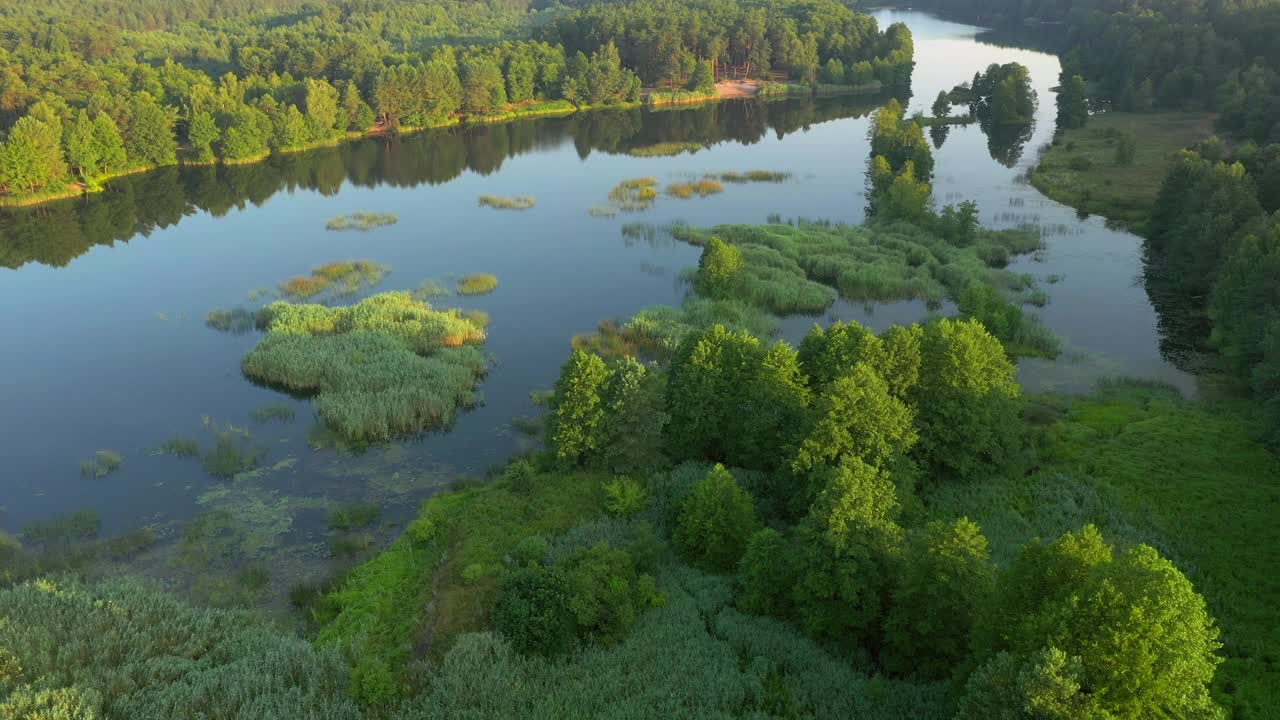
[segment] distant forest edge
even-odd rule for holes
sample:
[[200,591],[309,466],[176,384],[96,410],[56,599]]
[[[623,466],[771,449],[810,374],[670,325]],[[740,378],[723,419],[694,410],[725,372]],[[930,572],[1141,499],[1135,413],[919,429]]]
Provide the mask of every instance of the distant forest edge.
[[112,177],[174,164],[244,163],[368,134],[510,119],[640,103],[665,104],[715,100],[717,79],[758,79],[786,94],[889,89],[909,84],[913,63],[912,33],[901,23],[882,30],[873,19],[831,0],[773,0],[748,6],[716,0],[571,3],[548,8],[513,3],[500,8],[453,2],[224,3],[119,3],[102,0],[81,4],[21,1],[0,13],[0,205],[26,205],[95,190]]

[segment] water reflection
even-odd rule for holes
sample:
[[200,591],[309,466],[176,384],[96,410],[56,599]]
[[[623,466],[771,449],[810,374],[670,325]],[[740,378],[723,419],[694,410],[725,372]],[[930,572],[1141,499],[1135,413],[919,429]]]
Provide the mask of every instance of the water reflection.
[[0,213],[0,266],[14,269],[31,262],[62,268],[96,245],[112,245],[171,226],[200,211],[219,217],[250,206],[260,206],[277,193],[308,190],[332,197],[346,184],[362,187],[390,186],[403,188],[447,183],[470,171],[484,176],[497,172],[508,158],[572,143],[582,160],[596,152],[620,154],[636,148],[669,142],[690,142],[708,146],[728,142],[753,145],[772,133],[779,139],[825,121],[864,116],[887,100],[887,95],[774,102],[738,101],[665,111],[633,109],[585,113],[569,117],[435,131],[382,139],[369,139],[306,152],[273,157],[264,163],[236,166],[169,167],[112,181],[107,192],[80,200]]

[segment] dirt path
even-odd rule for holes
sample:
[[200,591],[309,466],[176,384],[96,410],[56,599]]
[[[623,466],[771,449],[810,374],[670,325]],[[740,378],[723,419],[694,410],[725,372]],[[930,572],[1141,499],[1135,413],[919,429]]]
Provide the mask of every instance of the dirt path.
[[757,80],[727,80],[716,83],[716,89],[721,99],[734,98],[753,97],[758,94],[762,86],[761,82]]

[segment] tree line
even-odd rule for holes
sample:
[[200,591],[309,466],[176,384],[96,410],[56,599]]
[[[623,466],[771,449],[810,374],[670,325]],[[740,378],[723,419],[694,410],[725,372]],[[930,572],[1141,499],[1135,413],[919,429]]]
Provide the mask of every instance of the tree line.
[[[818,64],[832,60],[849,66],[847,81],[900,85],[911,76],[911,33],[899,25],[882,32],[873,20],[828,0],[812,5],[781,1],[750,7],[728,0],[679,7],[661,0],[626,5],[590,4],[534,28],[537,12],[526,8],[513,20],[510,11],[469,9],[443,19],[454,3],[336,2],[290,13],[291,2],[253,14],[241,6],[190,8],[167,16],[143,10],[136,18],[104,9],[105,24],[91,25],[75,19],[71,6],[26,1],[0,19],[0,189],[11,195],[61,194],[69,181],[91,186],[112,175],[179,162],[245,162],[278,152],[325,143],[373,128],[440,125],[465,117],[503,116],[538,103],[560,103],[558,109],[638,101],[643,82],[678,81],[707,90],[707,65],[744,64],[746,74],[760,78],[775,70],[790,78],[814,80]],[[680,47],[645,45],[655,37],[673,38]],[[678,24],[678,32],[654,25],[659,20]],[[160,26],[134,29],[145,16]],[[676,63],[657,67],[655,53]],[[443,35],[441,24],[450,24],[458,36]]]

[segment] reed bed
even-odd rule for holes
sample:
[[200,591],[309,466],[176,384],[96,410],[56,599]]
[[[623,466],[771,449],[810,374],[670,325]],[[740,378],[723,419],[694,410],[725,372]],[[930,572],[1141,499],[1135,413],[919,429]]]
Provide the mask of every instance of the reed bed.
[[394,224],[398,222],[398,216],[390,213],[357,212],[332,218],[326,224],[326,229],[332,231],[367,231]]
[[457,292],[461,295],[478,295],[491,293],[498,288],[498,279],[496,275],[488,273],[476,273],[464,276],[457,281]]
[[536,203],[536,199],[530,196],[505,197],[485,194],[480,196],[478,201],[480,206],[504,210],[527,210],[533,208]]
[[741,184],[754,183],[781,183],[792,179],[792,173],[780,171],[758,170],[752,170],[743,172],[725,172],[714,175],[715,179],[725,183]]
[[267,336],[242,360],[242,369],[249,378],[295,391],[314,394],[313,406],[323,422],[346,441],[377,442],[448,425],[460,409],[479,402],[474,388],[489,366],[487,357],[475,345],[485,340],[485,329],[456,310],[436,310],[403,291],[375,295],[353,306],[336,308],[278,302],[268,307]]
[[293,300],[308,300],[330,291],[334,295],[340,297],[349,297],[381,283],[390,270],[389,266],[383,265],[367,259],[357,259],[331,262],[315,267],[309,276],[297,276],[288,280],[279,287],[280,296]]

